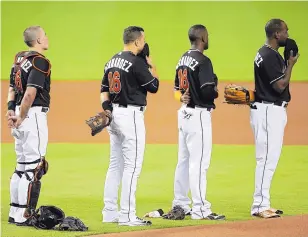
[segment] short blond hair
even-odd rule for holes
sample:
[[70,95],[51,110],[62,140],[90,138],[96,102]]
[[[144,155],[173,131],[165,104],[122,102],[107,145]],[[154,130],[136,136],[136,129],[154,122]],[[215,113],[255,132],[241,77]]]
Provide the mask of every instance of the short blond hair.
[[31,26],[25,29],[23,33],[24,41],[29,47],[32,47],[33,45],[33,40],[34,42],[37,38],[38,32],[41,28],[41,27],[37,25],[38,26]]

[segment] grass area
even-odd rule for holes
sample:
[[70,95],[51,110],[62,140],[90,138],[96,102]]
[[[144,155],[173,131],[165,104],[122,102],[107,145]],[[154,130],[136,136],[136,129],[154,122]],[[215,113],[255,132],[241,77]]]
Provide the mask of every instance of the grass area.
[[[28,25],[39,24],[45,29],[49,38],[50,47],[46,54],[51,61],[52,67],[52,80],[77,80],[94,79],[101,80],[105,63],[115,54],[123,48],[122,37],[124,28],[130,25],[140,25],[145,29],[146,39],[150,46],[150,51],[159,74],[161,80],[173,80],[176,66],[180,57],[190,46],[187,34],[189,28],[195,24],[204,24],[209,32],[209,50],[205,52],[212,60],[215,72],[220,80],[228,80],[237,81],[242,80],[253,81],[253,61],[259,48],[261,47],[265,40],[264,26],[269,19],[280,17],[288,24],[290,37],[296,39],[301,56],[292,73],[292,81],[299,80],[308,80],[307,74],[308,55],[307,39],[308,32],[301,27],[304,22],[308,22],[308,1],[273,2],[259,1],[226,1],[200,1],[196,2],[184,1],[175,2],[165,1],[146,1],[142,2],[114,1],[1,1],[1,79],[8,79],[14,56],[19,50],[26,50],[27,48],[22,39],[22,33]],[[37,12],[30,17],[24,17],[21,21],[19,16],[23,16],[25,12]],[[137,14],[132,14],[131,9],[136,9]]]
[[[52,237],[56,236],[67,237],[88,235],[98,233],[120,232],[144,229],[206,224],[214,222],[192,221],[188,218],[184,221],[168,221],[160,219],[153,219],[153,226],[148,228],[140,227],[129,228],[125,227],[120,227],[115,224],[102,224],[101,210],[103,206],[102,196],[105,176],[108,165],[109,146],[96,144],[49,144],[47,158],[50,165],[49,173],[42,180],[42,190],[39,205],[55,205],[63,209],[66,214],[79,217],[89,226],[89,231],[84,233],[35,230],[27,227],[18,227],[7,224],[9,205],[9,180],[15,165],[14,149],[12,144],[2,144],[1,193],[2,202],[1,211],[2,237],[41,237],[45,236]],[[255,163],[253,146],[230,146],[214,145],[212,160],[208,175],[208,191],[207,196],[213,207],[213,211],[225,214],[229,221],[252,219],[249,214],[254,184],[254,169]],[[140,217],[146,212],[161,208],[165,211],[169,210],[173,196],[173,179],[177,156],[177,145],[147,145],[143,169],[139,180],[137,192],[137,213]],[[287,215],[294,215],[308,212],[308,193],[306,189],[308,185],[307,167],[308,146],[285,146],[273,183],[271,195],[272,199],[272,205],[283,209]]]

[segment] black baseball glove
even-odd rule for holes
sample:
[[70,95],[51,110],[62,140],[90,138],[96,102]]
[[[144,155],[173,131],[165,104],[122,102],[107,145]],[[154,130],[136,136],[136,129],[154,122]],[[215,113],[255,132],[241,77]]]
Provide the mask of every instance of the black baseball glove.
[[149,57],[150,53],[150,51],[149,46],[146,42],[143,49],[139,54],[138,52],[137,56],[142,58],[149,67],[151,67],[147,62],[146,57]]
[[88,228],[80,219],[73,217],[69,216],[68,218],[67,216],[59,226],[59,230],[62,231],[87,231],[88,229]]
[[286,42],[286,45],[284,51],[284,56],[285,64],[288,65],[287,63],[289,58],[290,58],[290,51],[293,51],[293,56],[296,56],[297,55],[299,50],[298,51],[298,47],[295,41],[295,40],[288,38]]
[[180,206],[176,205],[178,206],[174,206],[168,213],[163,215],[163,219],[174,220],[183,220],[185,217],[185,213],[184,209]]

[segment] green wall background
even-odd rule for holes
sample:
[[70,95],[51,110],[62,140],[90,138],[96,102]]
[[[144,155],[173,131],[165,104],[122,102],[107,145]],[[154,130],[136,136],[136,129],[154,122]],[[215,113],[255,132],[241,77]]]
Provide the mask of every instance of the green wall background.
[[180,56],[189,46],[187,35],[188,28],[192,25],[198,23],[206,25],[209,31],[209,50],[205,52],[212,60],[216,72],[220,80],[253,80],[253,61],[257,51],[265,41],[264,25],[271,18],[282,18],[288,23],[290,36],[298,41],[301,56],[295,68],[292,80],[308,80],[308,55],[306,22],[308,22],[308,2],[1,2],[2,7],[1,14],[2,25],[1,79],[7,79],[14,55],[17,51],[26,49],[22,37],[23,30],[29,25],[38,24],[42,26],[48,34],[50,43],[50,49],[46,54],[52,64],[52,79],[71,79],[76,80],[101,79],[104,65],[111,56],[122,49],[122,33],[124,28],[130,25],[139,25],[145,28],[146,39],[150,45],[151,53],[158,69],[161,79],[173,80],[175,66]]

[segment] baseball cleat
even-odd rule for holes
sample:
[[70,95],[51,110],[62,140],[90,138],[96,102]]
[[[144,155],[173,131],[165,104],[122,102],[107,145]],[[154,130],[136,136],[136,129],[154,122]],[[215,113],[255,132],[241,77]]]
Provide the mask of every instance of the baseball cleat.
[[278,209],[272,208],[268,209],[273,212],[274,212],[279,215],[283,214],[283,211]]
[[280,215],[269,209],[270,210],[266,210],[258,213],[254,213],[253,216],[261,218],[269,219],[270,218],[279,218],[280,216]]
[[9,216],[8,223],[11,224],[15,224],[15,222],[14,218],[10,217]]
[[118,225],[125,226],[148,226],[152,225],[152,222],[147,220],[142,219],[138,217],[136,217],[136,219],[132,221],[126,222],[119,222]]
[[226,219],[225,215],[224,215],[213,213],[209,214],[208,216],[204,217],[202,217],[198,215],[197,216],[193,215],[192,218],[194,220],[218,220],[216,221],[224,220]]
[[105,223],[118,223],[119,222],[119,218],[117,217],[116,218],[109,220],[105,220],[104,218],[102,222]]
[[213,220],[225,220],[226,219],[225,215],[215,214],[217,213],[211,213],[211,214],[204,218],[204,219]]

